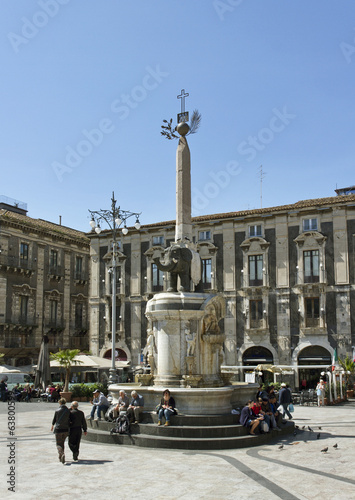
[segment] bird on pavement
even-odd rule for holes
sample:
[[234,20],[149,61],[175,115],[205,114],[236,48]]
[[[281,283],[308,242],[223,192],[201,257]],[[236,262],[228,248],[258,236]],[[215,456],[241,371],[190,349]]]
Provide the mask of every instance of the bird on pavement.
[[283,443],[282,445],[279,446],[279,449],[283,449],[284,447]]
[[309,426],[308,425],[308,430],[311,432],[313,432],[313,429]]
[[325,448],[321,450],[321,452],[326,453],[328,451],[328,447],[325,447]]
[[318,429],[321,430],[322,430],[322,427],[319,426]]
[[317,435],[317,439],[319,439],[321,434],[319,432]]
[[333,444],[333,448],[336,448],[334,449],[338,448],[337,442],[334,446]]
[[302,430],[304,430],[306,426],[304,426],[303,425]]

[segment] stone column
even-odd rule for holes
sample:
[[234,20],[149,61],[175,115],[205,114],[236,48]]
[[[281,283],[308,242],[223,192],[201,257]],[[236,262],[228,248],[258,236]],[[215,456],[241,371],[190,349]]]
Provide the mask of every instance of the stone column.
[[175,241],[184,241],[185,239],[192,240],[191,209],[191,167],[190,152],[186,137],[185,136],[189,130],[189,127],[187,123],[180,123],[177,128],[177,130],[181,136],[179,140],[176,156],[176,220]]

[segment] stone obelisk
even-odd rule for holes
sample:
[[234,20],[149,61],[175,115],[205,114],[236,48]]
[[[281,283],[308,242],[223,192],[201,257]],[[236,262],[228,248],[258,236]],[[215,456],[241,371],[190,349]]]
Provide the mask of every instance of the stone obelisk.
[[180,135],[179,141],[176,154],[176,217],[175,242],[184,242],[187,240],[191,243],[192,237],[191,210],[191,165],[190,152],[186,137],[189,130],[189,125],[183,122],[178,124],[177,131]]

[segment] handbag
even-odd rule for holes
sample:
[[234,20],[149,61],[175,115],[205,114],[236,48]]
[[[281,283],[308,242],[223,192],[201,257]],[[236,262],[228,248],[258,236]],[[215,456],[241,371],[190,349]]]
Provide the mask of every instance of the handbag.
[[160,404],[158,404],[155,409],[156,411],[156,413],[157,415],[162,407],[162,405]]
[[290,403],[289,406],[289,408],[288,408],[291,413],[294,412],[294,407],[292,403]]
[[269,426],[267,422],[266,421],[262,421],[260,425],[261,429],[262,432],[264,433],[268,433],[269,431]]
[[284,407],[281,405],[279,405],[277,409],[278,412],[283,415],[284,413]]

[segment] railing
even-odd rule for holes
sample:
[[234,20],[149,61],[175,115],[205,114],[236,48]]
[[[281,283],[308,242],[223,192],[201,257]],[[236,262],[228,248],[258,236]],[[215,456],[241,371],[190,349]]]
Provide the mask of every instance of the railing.
[[65,323],[64,319],[58,318],[56,319],[45,319],[44,324],[46,329],[47,328],[52,329],[61,330],[65,328]]
[[38,321],[36,317],[34,316],[19,316],[12,322],[13,324],[28,327],[37,327],[38,325]]
[[0,337],[0,341],[3,348],[21,348],[26,347],[30,348],[35,347],[35,340],[34,336],[30,335],[24,336],[13,335],[15,336],[5,336],[5,338],[3,341]]
[[32,260],[28,259],[22,259],[18,256],[0,255],[0,265],[2,265],[14,268],[20,268],[26,270],[31,270],[33,269],[33,265]]
[[75,271],[74,274],[74,280],[81,281],[88,281],[88,274],[87,272],[79,271]]
[[89,346],[89,340],[87,336],[80,336],[78,337],[71,337],[70,340],[70,348],[73,349],[87,350]]
[[63,276],[63,273],[62,266],[56,265],[50,265],[49,268],[49,273],[50,275],[59,276]]

